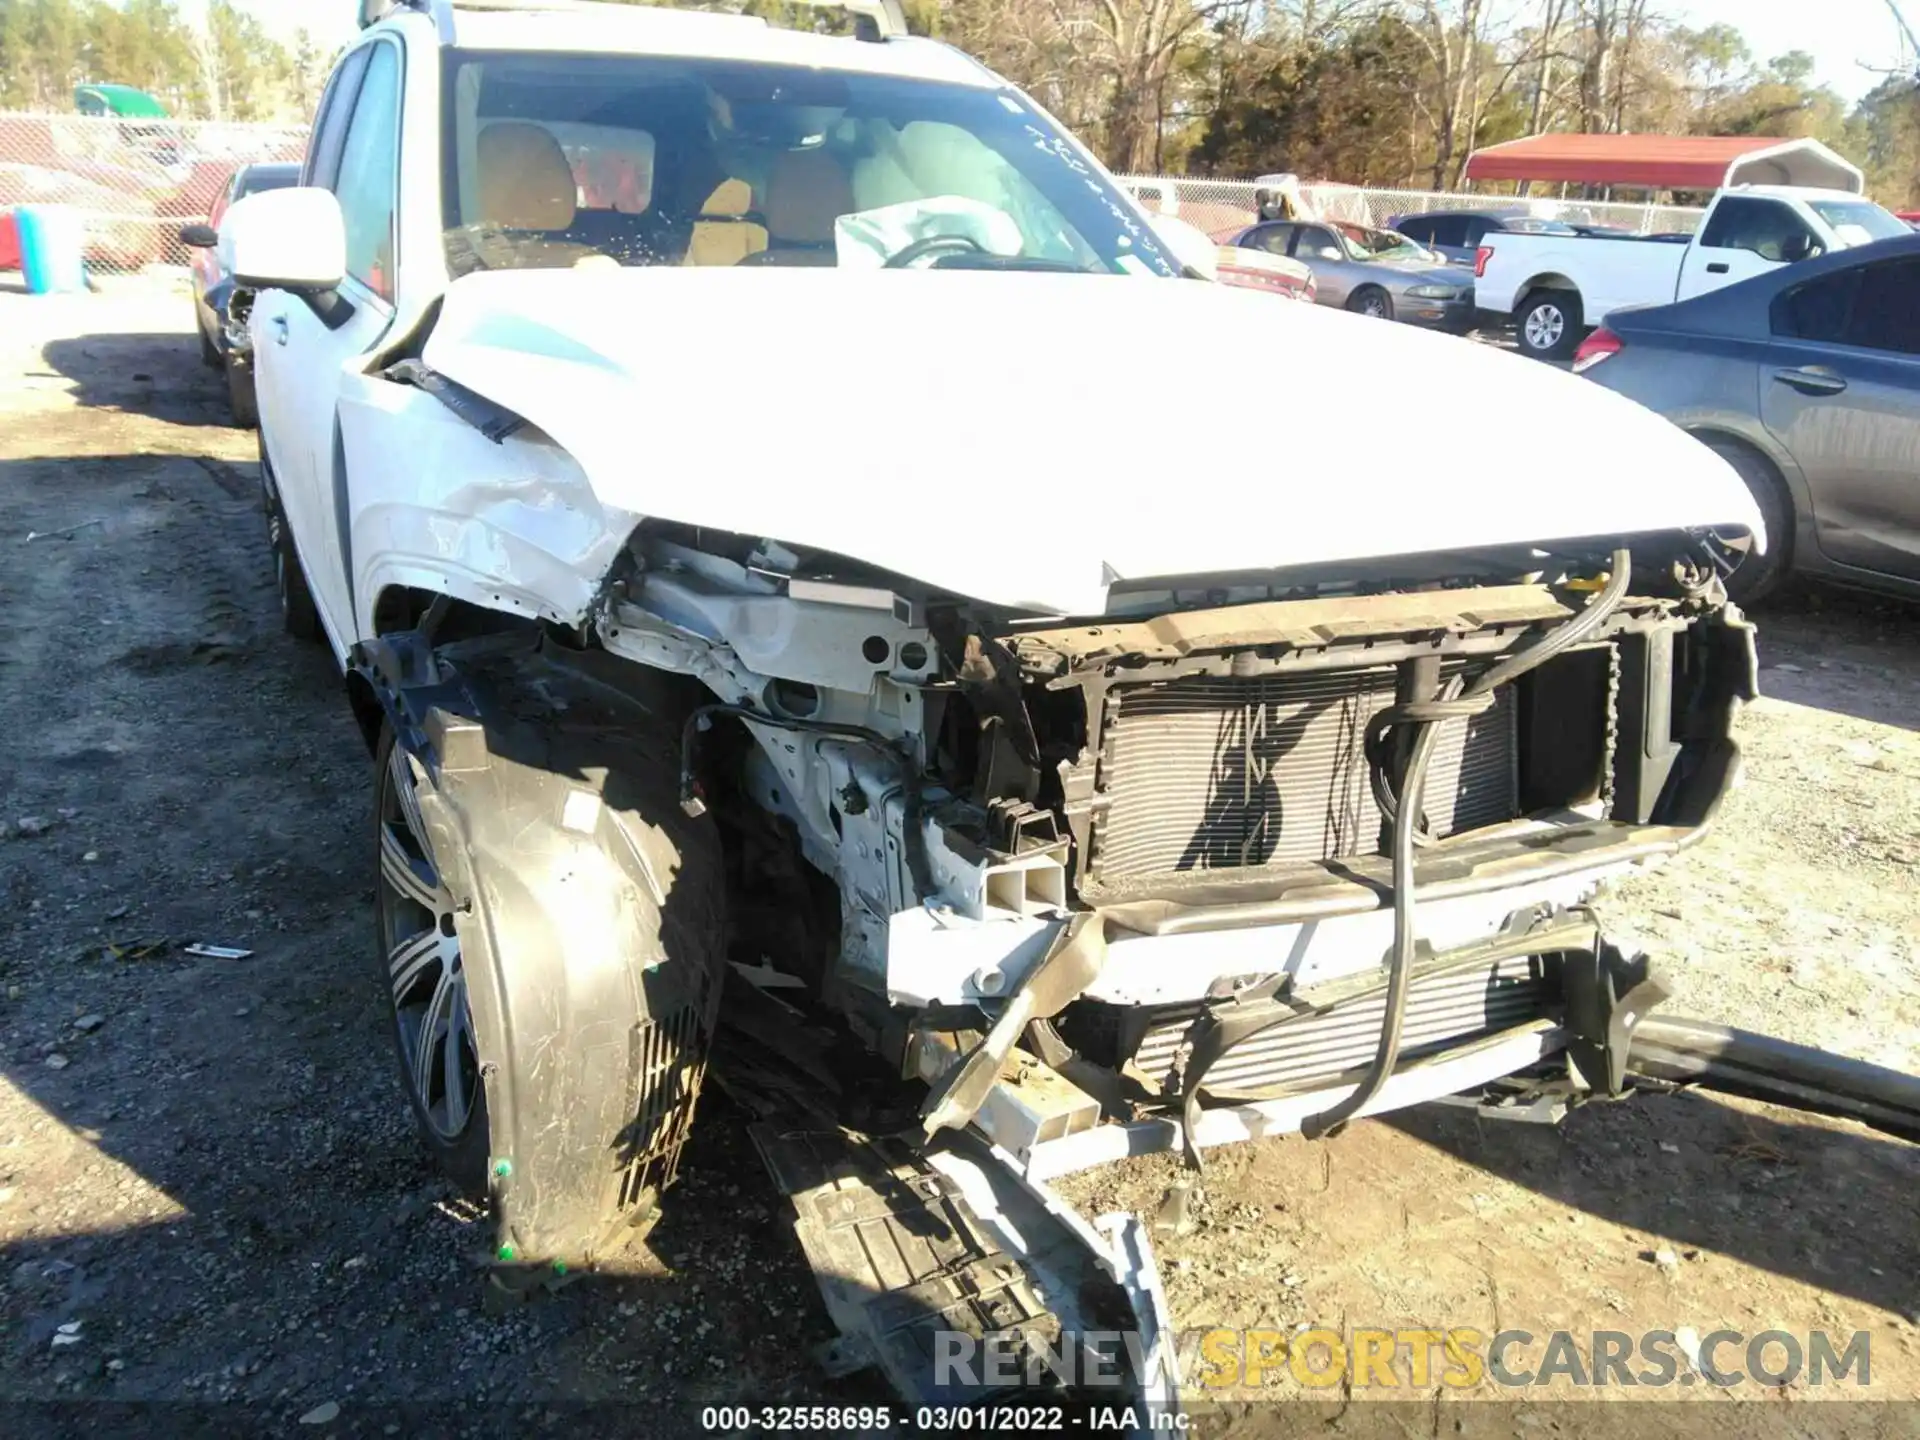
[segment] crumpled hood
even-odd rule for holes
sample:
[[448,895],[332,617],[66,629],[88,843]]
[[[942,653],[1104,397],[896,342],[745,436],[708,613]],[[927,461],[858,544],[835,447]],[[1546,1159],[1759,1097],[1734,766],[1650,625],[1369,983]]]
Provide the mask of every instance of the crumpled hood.
[[1714,453],[1640,405],[1543,364],[1470,342],[1203,282],[1016,272],[892,271],[752,267],[489,272],[454,282],[423,354],[430,367],[528,418],[578,459],[603,503],[634,513],[834,551],[960,595],[1044,613],[1099,614],[1110,582],[1711,525],[1760,533],[1762,520],[1737,474]]

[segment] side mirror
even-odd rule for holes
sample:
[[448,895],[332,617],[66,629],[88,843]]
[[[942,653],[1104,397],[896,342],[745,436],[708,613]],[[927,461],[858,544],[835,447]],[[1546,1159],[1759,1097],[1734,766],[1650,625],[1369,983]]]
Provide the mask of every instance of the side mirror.
[[345,276],[346,242],[343,214],[334,193],[320,188],[299,187],[259,192],[239,200],[221,220],[218,245],[221,264],[239,286],[257,290],[277,289],[300,295],[322,295],[336,290]]
[[212,226],[205,223],[195,223],[182,226],[178,233],[178,238],[183,245],[198,249],[212,249],[218,245],[218,233]]
[[1781,254],[1788,263],[1796,263],[1809,258],[1816,252],[1812,238],[1804,233],[1796,233],[1786,236],[1781,243]]

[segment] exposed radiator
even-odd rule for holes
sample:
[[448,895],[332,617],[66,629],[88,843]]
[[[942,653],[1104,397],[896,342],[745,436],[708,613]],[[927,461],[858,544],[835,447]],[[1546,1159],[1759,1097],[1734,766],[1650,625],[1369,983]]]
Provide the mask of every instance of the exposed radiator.
[[[1263,1096],[1316,1087],[1367,1065],[1375,1056],[1384,1010],[1383,994],[1353,1001],[1327,1013],[1291,1019],[1244,1040],[1210,1067],[1204,1083],[1208,1092],[1222,1096]],[[1415,980],[1410,990],[1402,1040],[1402,1058],[1411,1058],[1479,1034],[1513,1027],[1554,1013],[1562,997],[1557,978],[1538,957],[1518,957],[1473,970]],[[1148,1028],[1126,1069],[1156,1094],[1171,1099],[1181,1091],[1181,1075],[1200,1007],[1169,1009]]]
[[[1102,743],[1090,872],[1106,883],[1197,870],[1240,869],[1378,852],[1381,815],[1372,795],[1363,748],[1366,722],[1395,698],[1393,667],[1246,678],[1197,678],[1115,688]],[[1426,814],[1436,835],[1507,820],[1517,812],[1515,705],[1510,687],[1499,690],[1494,707],[1478,717],[1441,724],[1426,788]]]

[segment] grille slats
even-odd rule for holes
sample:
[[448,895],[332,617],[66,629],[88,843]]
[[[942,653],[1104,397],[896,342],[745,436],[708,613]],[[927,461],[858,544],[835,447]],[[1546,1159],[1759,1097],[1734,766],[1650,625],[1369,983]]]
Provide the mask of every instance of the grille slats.
[[[1263,1094],[1314,1087],[1368,1064],[1374,1056],[1385,1008],[1384,994],[1353,1001],[1322,1016],[1302,1016],[1246,1039],[1215,1063],[1204,1082],[1208,1090],[1222,1095]],[[1537,959],[1522,957],[1462,973],[1414,980],[1401,1037],[1403,1058],[1483,1033],[1509,1028],[1550,1014],[1560,998],[1557,984]],[[1179,1090],[1178,1065],[1183,1064],[1199,1006],[1172,1008],[1146,1032],[1128,1067],[1154,1092],[1170,1096]]]
[[[1370,788],[1363,746],[1367,720],[1394,701],[1394,669],[1378,668],[1247,678],[1197,678],[1118,688],[1104,743],[1099,785],[1104,803],[1095,823],[1092,873],[1108,882],[1188,871],[1248,868],[1377,853],[1381,818]],[[1435,834],[1443,835],[1512,817],[1516,809],[1515,722],[1510,690],[1501,690],[1493,709],[1480,716],[1441,724],[1429,773],[1425,810]]]

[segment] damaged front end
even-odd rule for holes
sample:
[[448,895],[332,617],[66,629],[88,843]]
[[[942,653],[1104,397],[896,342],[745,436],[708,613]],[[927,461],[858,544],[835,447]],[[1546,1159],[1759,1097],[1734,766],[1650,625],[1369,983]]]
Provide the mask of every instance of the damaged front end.
[[[1755,694],[1752,630],[1684,554],[1653,552],[1635,589],[1632,550],[1622,547],[1605,564],[1496,585],[1427,584],[1176,613],[1130,623],[1030,630],[1002,636],[1047,763],[1026,769],[993,761],[1016,782],[985,805],[1028,804],[1059,820],[1075,860],[1068,882],[1082,909],[1055,944],[1084,951],[1087,915],[1103,930],[1101,970],[1067,997],[1035,966],[1041,1004],[1024,1003],[1033,982],[985,966],[964,977],[931,962],[936,945],[890,962],[924,998],[1005,1006],[970,1061],[945,1072],[928,1116],[936,1126],[962,1121],[1006,1037],[1006,1017],[1032,1008],[1033,1052],[1082,1092],[1078,1117],[1049,1125],[986,1106],[983,1127],[1044,1175],[1180,1142],[1196,1164],[1203,1143],[1294,1129],[1321,1135],[1362,1114],[1486,1085],[1572,1049],[1569,1086],[1617,1095],[1620,1069],[1596,1061],[1611,1031],[1658,998],[1643,970],[1611,950],[1577,908],[1603,878],[1691,844],[1708,824],[1738,765],[1729,727],[1737,702]],[[923,1043],[920,1073],[939,1068]]]
[[[702,677],[718,699],[688,721],[685,798],[758,856],[755,885],[775,915],[743,922],[732,953],[797,978],[908,1080],[927,1081],[926,1132],[972,1125],[1037,1178],[1139,1151],[1299,1129],[1325,1134],[1352,1117],[1558,1068],[1563,1090],[1618,1094],[1618,1029],[1657,997],[1643,964],[1614,952],[1581,907],[1602,880],[1681,849],[1702,835],[1738,768],[1731,718],[1756,691],[1753,635],[1692,535],[1377,562],[1336,572],[1113,592],[1110,616],[1093,622],[1030,621],[766,544],[668,532],[642,537],[598,624],[607,649]],[[782,879],[765,862],[782,845],[806,862]]]

